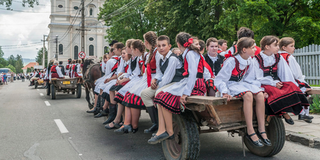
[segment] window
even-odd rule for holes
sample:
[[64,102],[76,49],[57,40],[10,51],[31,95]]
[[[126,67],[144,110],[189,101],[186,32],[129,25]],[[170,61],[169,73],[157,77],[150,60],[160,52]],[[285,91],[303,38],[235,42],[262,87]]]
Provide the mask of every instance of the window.
[[59,44],[59,55],[63,55],[63,44]]
[[59,4],[61,5],[58,5],[58,8],[63,8],[63,5]]
[[89,56],[94,56],[94,47],[95,46],[91,45],[89,47]]
[[80,8],[78,6],[74,6],[74,9],[77,10]]
[[78,46],[74,46],[74,59],[78,59],[78,55],[79,51],[78,50]]
[[90,16],[94,15],[93,14],[93,8],[90,8]]
[[92,41],[95,39],[92,37],[90,37],[89,40]]
[[106,45],[104,48],[104,52],[105,54],[109,52],[108,47]]

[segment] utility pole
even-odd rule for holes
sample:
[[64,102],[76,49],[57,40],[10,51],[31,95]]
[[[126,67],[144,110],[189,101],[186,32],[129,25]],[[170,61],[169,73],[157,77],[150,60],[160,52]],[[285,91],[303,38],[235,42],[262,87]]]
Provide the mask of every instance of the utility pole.
[[43,70],[45,67],[45,43],[46,39],[44,38],[48,35],[43,35],[43,41],[42,39],[43,43],[43,61],[42,59]]
[[56,35],[56,41],[55,39],[56,45],[56,56],[55,57],[58,62],[58,35]]
[[84,4],[84,0],[81,0],[82,7],[81,12],[82,25],[81,26],[81,51],[84,52],[85,52],[85,37],[84,39],[85,33],[85,18],[84,11],[85,9]]

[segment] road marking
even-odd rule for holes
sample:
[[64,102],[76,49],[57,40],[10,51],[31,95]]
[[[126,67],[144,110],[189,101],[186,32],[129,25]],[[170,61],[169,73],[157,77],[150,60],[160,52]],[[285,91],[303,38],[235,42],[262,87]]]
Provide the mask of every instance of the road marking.
[[38,88],[37,91],[40,91]]
[[48,101],[44,101],[46,105],[47,106],[51,106],[51,105]]
[[58,127],[61,133],[68,133],[68,130],[67,129],[60,119],[54,119],[54,120]]
[[40,96],[44,96],[44,94],[42,93],[40,93]]

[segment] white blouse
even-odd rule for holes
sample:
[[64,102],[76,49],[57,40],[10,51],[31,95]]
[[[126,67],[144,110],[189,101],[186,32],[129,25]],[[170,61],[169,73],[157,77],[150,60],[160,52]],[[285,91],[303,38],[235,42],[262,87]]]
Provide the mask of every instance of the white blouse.
[[[296,83],[292,73],[287,63],[283,57],[281,55],[278,64],[277,74],[279,78],[282,82],[292,82],[296,84],[298,87],[298,84]],[[256,58],[254,58],[253,63],[255,70],[255,75],[257,80],[260,81],[261,84],[266,85],[270,85],[276,87],[276,84],[281,81],[278,80],[272,80],[274,79],[270,76],[268,76],[264,77],[264,73],[262,69],[260,67],[258,62]],[[275,62],[275,55],[273,54],[270,56],[268,56],[261,51],[260,53],[263,60],[263,63],[264,67],[272,66]]]
[[[168,63],[168,65],[163,75],[161,71],[159,71],[160,79],[156,79],[161,82],[158,84],[158,88],[160,88],[170,83],[173,79],[176,73],[176,69],[178,69],[182,67],[182,64],[179,59],[174,56],[171,56],[171,54],[175,54],[170,51],[169,51],[167,55],[163,59],[163,55],[161,59],[163,60],[162,64],[166,62],[166,61],[170,61]],[[157,68],[160,68],[160,66],[157,66]],[[158,72],[157,70],[157,74],[158,76]]]

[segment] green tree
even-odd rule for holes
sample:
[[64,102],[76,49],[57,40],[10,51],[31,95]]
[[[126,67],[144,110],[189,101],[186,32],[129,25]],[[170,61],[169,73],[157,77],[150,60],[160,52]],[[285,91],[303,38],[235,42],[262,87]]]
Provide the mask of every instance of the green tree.
[[27,68],[27,73],[30,73],[31,72],[31,68]]
[[17,55],[16,60],[15,66],[16,72],[17,73],[22,73],[23,71],[22,72],[23,64],[23,60],[22,55]]
[[8,64],[12,64],[10,65],[15,66],[16,62],[16,58],[12,55],[10,55],[10,56],[7,61],[8,61]]
[[[38,52],[37,54],[36,61],[37,63],[38,61],[39,65],[42,65],[43,59],[43,46]],[[45,67],[47,67],[48,61],[48,56],[47,58],[48,54],[47,53],[47,49],[45,48],[44,47],[45,51]]]
[[0,68],[5,68],[3,67],[7,66],[7,61],[3,58],[4,54],[4,53],[1,48],[1,45],[0,48]]
[[110,40],[115,39],[119,41],[124,42],[128,39],[132,38],[139,39],[143,39],[143,34],[150,30],[157,31],[156,25],[154,22],[154,18],[149,15],[145,14],[144,13],[145,6],[149,3],[143,0],[138,0],[133,2],[132,0],[121,0],[123,1],[115,0],[110,0],[105,2],[105,3],[99,14],[98,18],[104,20],[107,26],[112,26],[107,30],[107,34],[106,38]]
[[12,69],[10,70],[15,73],[16,73],[15,67],[10,64],[5,67],[6,68]]

